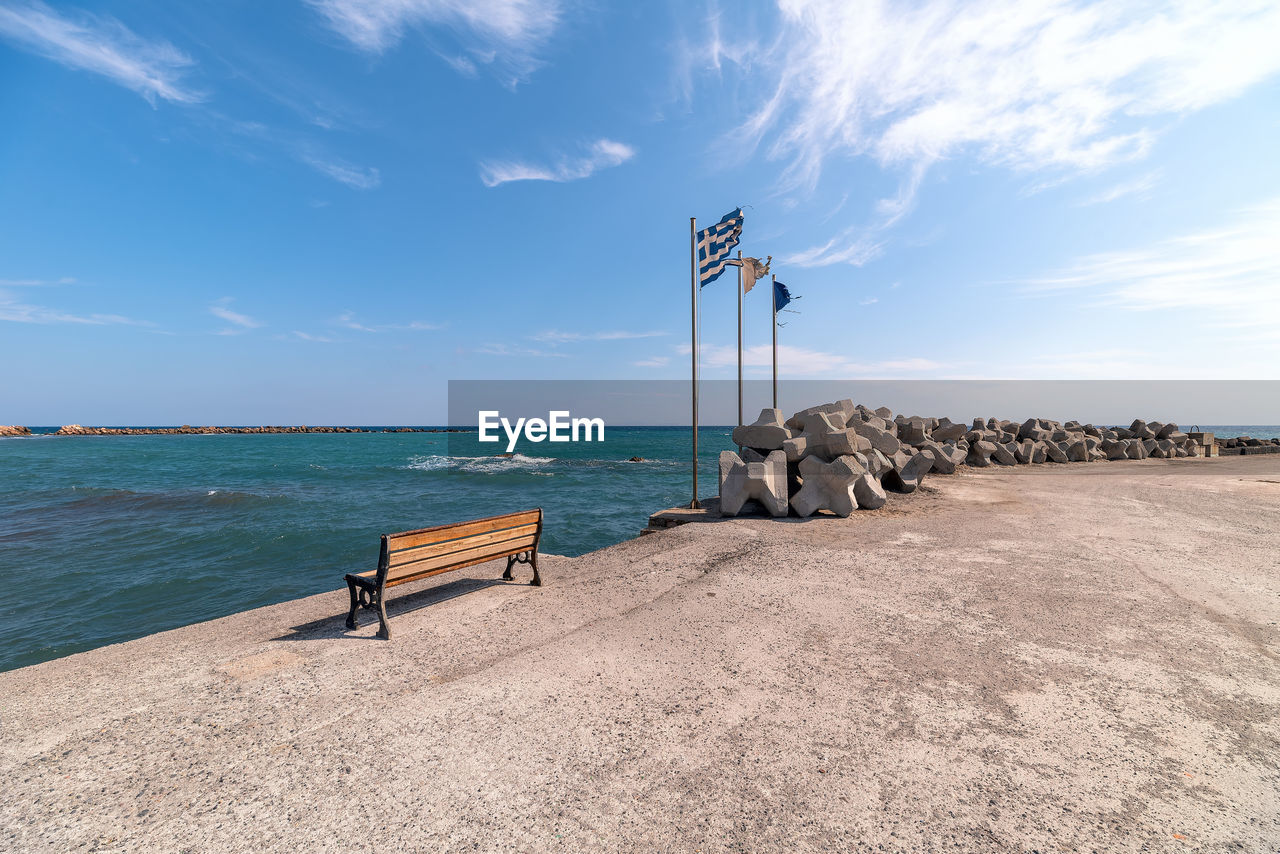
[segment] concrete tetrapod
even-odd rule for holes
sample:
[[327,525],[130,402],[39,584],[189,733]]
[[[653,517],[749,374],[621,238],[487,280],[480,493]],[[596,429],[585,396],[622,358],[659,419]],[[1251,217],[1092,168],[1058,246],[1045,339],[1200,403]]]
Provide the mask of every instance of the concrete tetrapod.
[[852,430],[836,426],[842,416],[823,412],[814,412],[796,416],[789,423],[801,422],[802,432],[784,441],[782,447],[789,462],[797,462],[811,455],[817,455],[827,462],[844,455],[870,450],[871,444]]
[[819,414],[827,414],[836,429],[844,428],[856,409],[851,400],[845,399],[837,402],[808,408],[796,413],[784,424],[797,432],[808,429],[813,417]]
[[932,457],[932,470],[944,474],[951,474],[955,472],[956,465],[951,456],[945,448],[932,441],[927,441],[921,447],[922,452],[928,454]]
[[853,485],[853,491],[859,508],[872,510],[882,508],[886,502],[886,495],[880,481],[876,479],[868,472],[857,478]]
[[865,476],[870,477],[864,468],[851,456],[842,456],[828,464],[815,457],[807,457],[800,462],[799,468],[802,479],[802,488],[791,500],[791,508],[801,517],[809,516],[821,509],[826,509],[847,518],[859,504],[854,491],[856,481]]
[[905,464],[885,474],[881,485],[894,491],[908,494],[915,491],[925,476],[933,467],[933,455],[922,451],[912,456]]
[[899,439],[888,432],[877,428],[868,423],[855,420],[849,427],[870,441],[872,447],[889,457],[902,447]]
[[786,455],[780,450],[769,453],[762,462],[745,462],[733,451],[722,451],[719,460],[719,475],[720,510],[722,516],[736,516],[748,500],[754,499],[760,502],[773,517],[780,517],[788,514],[787,472]]
[[732,432],[733,442],[742,447],[771,451],[782,449],[784,442],[792,437],[792,431],[784,426],[781,410],[767,408],[761,410],[760,416],[754,424],[738,426]]

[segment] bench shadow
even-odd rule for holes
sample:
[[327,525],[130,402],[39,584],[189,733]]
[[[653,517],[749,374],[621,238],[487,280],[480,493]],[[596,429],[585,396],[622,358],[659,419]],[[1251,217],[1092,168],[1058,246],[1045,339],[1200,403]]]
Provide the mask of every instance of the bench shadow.
[[[394,621],[397,616],[415,612],[476,591],[496,586],[518,585],[527,587],[527,582],[517,581],[510,582],[497,579],[463,578],[390,598],[386,599],[386,612],[394,630]],[[298,640],[308,640],[339,637],[355,639],[382,640],[371,635],[357,634],[346,628],[346,591],[344,587],[342,613],[293,626],[284,634],[272,639],[277,641]],[[361,609],[358,615],[361,623],[361,631],[371,624],[376,627],[378,618],[375,612]]]

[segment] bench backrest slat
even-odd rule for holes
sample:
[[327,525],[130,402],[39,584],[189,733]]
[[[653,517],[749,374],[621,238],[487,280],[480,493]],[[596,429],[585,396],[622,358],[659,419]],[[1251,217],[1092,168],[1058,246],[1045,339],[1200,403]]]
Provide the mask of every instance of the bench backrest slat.
[[378,576],[380,583],[397,583],[432,574],[536,549],[540,540],[542,515],[539,509],[455,524],[385,535],[382,539]]
[[433,544],[463,537],[526,524],[541,524],[541,510],[536,510],[524,511],[449,525],[438,526],[386,535],[389,547],[393,551]]
[[491,544],[499,544],[507,541],[536,535],[538,527],[535,523],[452,539],[428,545],[396,550],[396,543],[391,540],[388,564],[391,569],[425,559],[448,554],[461,549]]

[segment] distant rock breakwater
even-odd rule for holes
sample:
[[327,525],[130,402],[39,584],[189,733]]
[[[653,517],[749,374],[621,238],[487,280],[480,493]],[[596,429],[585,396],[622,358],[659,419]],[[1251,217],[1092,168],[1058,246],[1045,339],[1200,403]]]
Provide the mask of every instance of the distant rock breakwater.
[[[50,435],[67,436],[171,435],[250,434],[328,434],[351,433],[460,433],[469,431],[459,428],[388,427],[380,428],[329,426],[261,426],[253,427],[197,426],[135,428],[131,427],[89,427],[73,424],[61,427]],[[32,433],[27,427],[0,427],[0,436],[28,436]]]

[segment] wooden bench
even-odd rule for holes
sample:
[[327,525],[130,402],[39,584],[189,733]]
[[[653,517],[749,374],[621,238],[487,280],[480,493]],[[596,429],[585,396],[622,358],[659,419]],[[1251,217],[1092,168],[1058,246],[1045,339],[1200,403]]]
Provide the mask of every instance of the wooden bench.
[[507,556],[507,565],[502,579],[513,580],[512,569],[515,563],[529,563],[533,570],[532,586],[541,586],[537,560],[538,547],[542,531],[542,509],[537,509],[458,523],[383,535],[377,569],[344,576],[350,591],[350,610],[346,623],[348,629],[358,629],[357,611],[361,607],[377,611],[380,621],[379,638],[390,639],[390,633],[385,608],[385,590],[390,587]]

